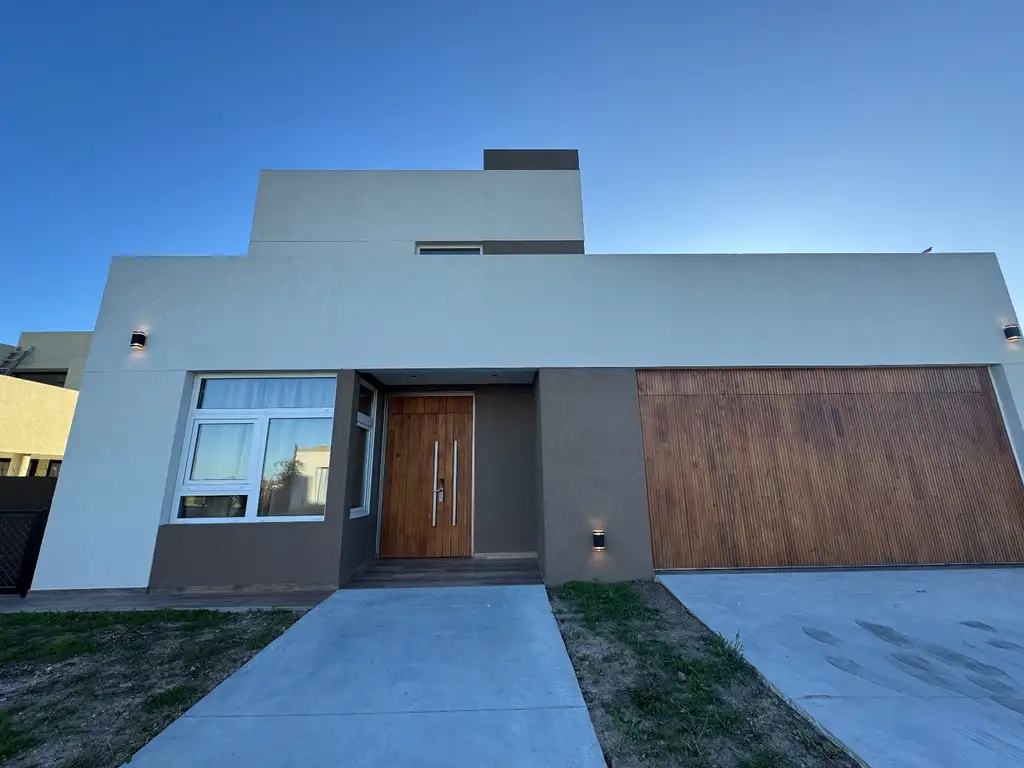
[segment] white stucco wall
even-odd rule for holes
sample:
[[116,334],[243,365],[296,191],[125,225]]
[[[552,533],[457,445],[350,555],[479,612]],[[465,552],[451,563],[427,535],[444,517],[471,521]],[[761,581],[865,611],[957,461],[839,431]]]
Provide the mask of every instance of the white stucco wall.
[[[291,255],[273,258],[117,259],[113,263],[86,370],[277,370],[319,368],[438,368],[580,366],[866,365],[1024,362],[1018,347],[1005,344],[1000,328],[1014,313],[994,254],[864,255],[709,255],[383,256],[334,258],[330,246],[291,245]],[[145,353],[133,353],[126,342],[133,327],[145,328],[150,335]]]
[[[271,257],[117,259],[113,262],[88,360],[79,405],[33,588],[145,587],[170,474],[179,459],[172,448],[187,372],[426,368],[516,368],[596,366],[803,366],[968,364],[1005,365],[1015,401],[1024,404],[1024,350],[1003,340],[1001,326],[1015,315],[994,254],[803,255],[605,255],[417,257],[403,247],[359,247],[324,244],[279,244]],[[128,335],[138,326],[150,333],[145,351],[131,352]]]
[[307,171],[262,171],[250,240],[255,242],[406,240],[410,241],[583,240],[582,198],[579,171]]
[[156,371],[114,372],[87,372],[75,414],[32,586],[36,590],[146,587],[159,523],[164,502],[182,396],[191,380],[184,372]]

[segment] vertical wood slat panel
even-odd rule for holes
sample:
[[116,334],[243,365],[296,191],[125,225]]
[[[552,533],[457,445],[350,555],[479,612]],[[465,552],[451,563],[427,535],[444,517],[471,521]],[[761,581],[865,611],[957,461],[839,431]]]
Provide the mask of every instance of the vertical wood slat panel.
[[655,568],[1005,563],[1024,562],[1024,493],[988,374],[985,368],[669,370],[637,371]]

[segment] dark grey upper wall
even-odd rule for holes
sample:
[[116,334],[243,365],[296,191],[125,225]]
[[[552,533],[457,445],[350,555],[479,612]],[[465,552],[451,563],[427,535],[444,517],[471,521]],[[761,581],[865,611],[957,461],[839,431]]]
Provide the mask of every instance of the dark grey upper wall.
[[334,586],[338,585],[343,527],[347,519],[349,452],[354,422],[355,375],[353,371],[339,371],[326,508],[324,521],[204,524],[200,525],[166,524],[159,527],[149,584],[150,588],[277,585]]
[[484,149],[484,170],[580,170],[578,150],[572,149]]
[[[541,435],[541,482],[544,539],[542,567],[546,583],[559,584],[569,580],[591,580],[612,581],[653,577],[653,567],[636,375],[632,368],[578,368],[574,369],[541,369],[537,379]],[[603,552],[593,552],[591,534],[596,527],[606,530],[607,549]]]
[[585,245],[584,240],[511,241],[483,241],[482,250],[485,255],[512,255],[535,254],[581,254],[585,252]]
[[536,451],[536,421],[533,386],[482,388],[476,391],[475,418],[475,469],[474,552],[480,554],[488,553],[533,552],[537,550]]

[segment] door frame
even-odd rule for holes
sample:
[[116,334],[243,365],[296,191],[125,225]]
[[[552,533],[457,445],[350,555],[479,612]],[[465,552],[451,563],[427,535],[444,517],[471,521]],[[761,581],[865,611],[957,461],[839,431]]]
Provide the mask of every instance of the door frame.
[[393,392],[380,391],[378,397],[383,395],[385,403],[380,448],[381,452],[381,464],[378,481],[377,506],[377,522],[375,552],[375,559],[380,559],[380,547],[383,518],[384,485],[387,469],[386,465],[388,426],[392,398],[407,397],[472,397],[471,427],[472,433],[470,516],[471,533],[470,540],[470,557],[475,557],[475,535],[476,531],[475,520],[476,507],[475,502],[476,476],[476,407],[475,390],[447,391],[416,390]]

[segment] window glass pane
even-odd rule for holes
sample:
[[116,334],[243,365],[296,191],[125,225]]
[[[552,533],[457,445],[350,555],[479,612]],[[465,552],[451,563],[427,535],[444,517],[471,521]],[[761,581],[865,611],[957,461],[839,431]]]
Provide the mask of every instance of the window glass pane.
[[198,404],[198,408],[215,409],[257,409],[262,407],[263,397],[264,379],[250,378],[202,379]]
[[253,425],[249,423],[204,423],[199,426],[196,446],[189,479],[196,481],[213,480],[244,480],[247,474]]
[[453,245],[445,246],[419,246],[418,252],[423,255],[468,255],[472,254],[479,255],[482,253],[482,247],[478,245]]
[[358,412],[367,416],[373,416],[374,391],[365,385],[361,384],[360,389],[358,405]]
[[334,406],[337,383],[335,378],[321,378],[277,378],[265,380],[265,392],[263,408],[325,408]]
[[4,459],[0,459],[0,476],[5,476],[9,474],[10,470],[11,463],[11,459],[7,458],[2,458]]
[[326,497],[333,419],[329,418],[309,419],[270,419],[261,483],[258,516],[323,515]]
[[363,471],[358,474],[353,492],[352,508],[362,508],[368,506],[368,500],[365,493],[366,485],[366,478],[367,454],[369,447],[369,439],[370,431],[362,428],[357,428],[357,438],[358,442],[356,453]]
[[52,460],[49,464],[47,471],[47,477],[58,477],[60,470],[62,462],[61,460]]
[[245,495],[227,495],[223,496],[184,496],[181,500],[178,517],[182,519],[193,518],[227,518],[244,517],[247,499]]

